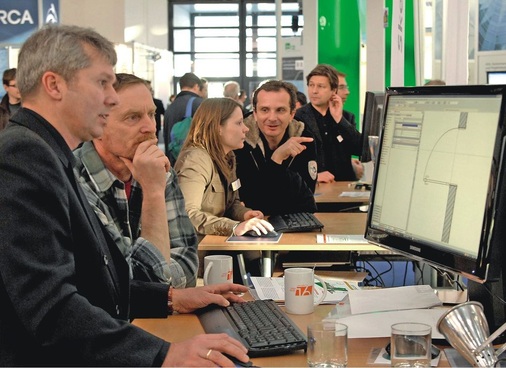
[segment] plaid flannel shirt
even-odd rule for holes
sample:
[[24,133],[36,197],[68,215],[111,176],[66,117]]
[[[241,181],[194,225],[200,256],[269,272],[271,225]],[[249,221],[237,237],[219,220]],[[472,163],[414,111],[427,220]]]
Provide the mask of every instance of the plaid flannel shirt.
[[150,242],[141,236],[141,223],[142,189],[136,181],[132,179],[131,198],[127,200],[124,183],[116,178],[105,166],[96,151],[92,142],[87,142],[73,152],[78,161],[74,169],[78,180],[92,208],[129,263],[132,277],[136,279],[168,283],[177,288],[195,286],[197,277],[198,263],[197,249],[198,243],[196,233],[185,209],[184,197],[179,187],[175,171],[171,168],[166,177],[165,199],[169,230],[171,253],[171,258],[168,263],[159,250]]

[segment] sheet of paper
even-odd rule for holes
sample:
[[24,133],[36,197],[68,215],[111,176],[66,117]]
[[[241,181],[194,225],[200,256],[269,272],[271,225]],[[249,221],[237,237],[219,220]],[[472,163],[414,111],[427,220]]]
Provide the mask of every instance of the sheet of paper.
[[[284,279],[280,277],[250,277],[256,292],[259,299],[271,299],[280,302],[284,302]],[[327,287],[327,295],[321,304],[334,304],[340,302],[347,294],[349,290],[355,290],[359,289],[358,282],[325,278],[323,278]],[[323,292],[323,288],[317,279],[315,285],[315,300],[319,299],[319,295]]]
[[350,305],[352,314],[359,314],[375,312],[410,309],[429,308],[443,304],[442,303],[429,285],[416,285],[390,288],[383,288],[364,290],[353,290],[349,292]]
[[342,235],[336,234],[316,234],[317,243],[324,244],[324,243],[331,244],[368,244],[368,242],[363,235],[352,235],[340,234]]
[[349,197],[358,198],[356,197],[365,198],[369,198],[370,196],[370,192],[368,191],[360,191],[352,192],[354,191],[347,192],[349,191],[344,191],[338,196],[343,197]]
[[[350,316],[339,318],[338,322],[348,325],[348,338],[362,338],[389,337],[391,334],[391,325],[395,323],[404,322],[418,322],[427,324],[432,327],[432,339],[444,339],[444,336],[437,330],[437,322],[441,315],[447,311],[447,308],[432,308],[430,309],[418,309],[370,313]],[[336,319],[327,317],[323,320],[334,320]]]

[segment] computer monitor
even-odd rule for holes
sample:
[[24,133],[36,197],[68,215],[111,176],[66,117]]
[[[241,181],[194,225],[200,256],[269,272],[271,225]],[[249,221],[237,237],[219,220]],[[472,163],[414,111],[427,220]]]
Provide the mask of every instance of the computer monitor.
[[492,84],[497,85],[501,84],[506,84],[506,71],[488,71],[487,74],[487,84]]
[[369,136],[380,136],[383,112],[384,92],[379,92],[367,91],[364,108],[362,122],[362,153],[360,159],[363,162],[367,162],[371,161],[371,153],[369,147]]
[[503,273],[506,267],[503,248],[506,248],[506,211],[506,180],[504,160],[506,85],[484,85],[478,86],[400,87],[387,89],[383,128],[371,197],[365,237],[371,242],[414,259],[424,261],[440,269],[460,274],[469,279],[469,298],[483,302],[491,329],[505,322],[505,307],[489,294],[489,289],[501,298],[506,294],[502,283]]

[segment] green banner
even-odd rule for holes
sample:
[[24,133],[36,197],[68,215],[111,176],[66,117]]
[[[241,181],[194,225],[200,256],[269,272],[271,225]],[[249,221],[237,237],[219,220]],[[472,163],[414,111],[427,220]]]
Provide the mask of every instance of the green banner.
[[360,31],[359,8],[358,0],[318,0],[318,63],[323,63],[333,65],[337,70],[346,74],[346,79],[350,90],[350,94],[346,102],[345,109],[355,114],[357,123],[360,124],[360,113],[359,109],[360,91]]

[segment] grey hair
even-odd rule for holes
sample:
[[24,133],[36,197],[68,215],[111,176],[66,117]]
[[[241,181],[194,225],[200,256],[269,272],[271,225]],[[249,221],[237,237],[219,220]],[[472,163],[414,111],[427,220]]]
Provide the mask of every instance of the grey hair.
[[97,53],[113,66],[117,63],[117,57],[113,43],[90,28],[66,25],[47,25],[36,32],[27,39],[19,52],[17,76],[16,80],[20,93],[24,97],[28,96],[36,91],[40,85],[43,74],[49,70],[63,77],[65,81],[71,82],[77,71],[90,66],[90,56],[84,45],[91,46]]

